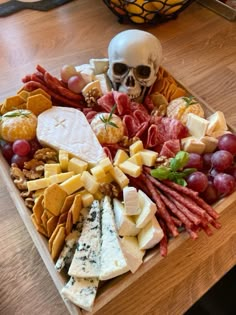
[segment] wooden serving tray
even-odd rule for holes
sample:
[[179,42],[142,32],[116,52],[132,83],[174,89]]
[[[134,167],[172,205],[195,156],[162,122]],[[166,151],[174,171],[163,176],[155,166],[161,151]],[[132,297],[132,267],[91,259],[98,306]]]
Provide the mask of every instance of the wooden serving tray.
[[[236,234],[236,191],[230,196],[219,201],[214,207],[221,215],[219,219],[223,227],[219,230],[214,230],[214,235],[210,237],[206,236],[204,232],[200,232],[197,240],[192,240],[186,232],[181,233],[178,237],[169,241],[168,250],[168,257],[162,258],[157,248],[149,251],[146,256],[143,264],[134,274],[128,273],[103,283],[98,292],[92,314],[100,315],[133,314],[181,314],[185,311],[211,287],[223,274],[227,270],[236,264],[236,254],[235,242]],[[11,197],[54,283],[60,293],[67,280],[67,276],[57,272],[48,250],[48,242],[35,228],[31,220],[31,211],[27,209],[21,196],[9,175],[9,166],[0,153],[0,165],[1,173]],[[88,314],[88,312],[80,309],[72,303],[62,297],[68,310],[70,315],[77,315]],[[206,115],[213,113],[213,109],[191,91],[178,82],[189,94],[194,96],[203,105]],[[233,128],[229,126],[230,129],[235,132]],[[124,300],[127,301],[124,305]]]

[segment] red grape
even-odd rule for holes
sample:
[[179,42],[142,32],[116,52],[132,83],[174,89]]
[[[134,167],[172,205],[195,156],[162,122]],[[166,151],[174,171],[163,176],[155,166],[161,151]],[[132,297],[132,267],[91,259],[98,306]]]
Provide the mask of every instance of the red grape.
[[30,161],[28,160],[30,159],[29,156],[22,156],[15,154],[14,154],[11,160],[11,164],[12,163],[18,164],[16,165],[21,169],[23,169],[24,165],[24,162]]
[[37,150],[42,148],[41,144],[39,143],[37,139],[35,139],[30,141],[29,140],[31,148],[30,155],[33,157],[34,154]]
[[14,153],[12,149],[12,143],[5,142],[7,143],[3,144],[2,149],[2,153],[4,157],[7,161],[8,162],[10,163],[11,161],[11,159],[14,154]]
[[231,194],[234,191],[235,187],[235,180],[233,176],[228,174],[222,173],[218,173],[214,178],[213,183],[215,187],[220,194],[224,196]]
[[203,166],[203,162],[202,157],[200,154],[194,153],[189,153],[189,158],[188,162],[185,166],[185,168],[196,168],[197,170],[201,170]]
[[86,83],[82,77],[81,74],[77,73],[79,74],[73,76],[69,78],[68,83],[68,88],[75,93],[80,93],[85,85],[86,85]]
[[211,159],[212,166],[218,171],[223,171],[231,166],[233,162],[233,155],[229,152],[225,150],[220,150],[213,153]]
[[204,173],[197,171],[198,172],[193,172],[193,173],[189,175],[186,181],[187,181],[187,186],[195,191],[200,192],[202,192],[207,188],[208,184],[208,179],[206,175]]
[[219,138],[218,147],[221,150],[225,150],[229,152],[234,155],[236,154],[236,135],[232,134],[225,134]]
[[235,179],[236,181],[236,165],[233,166],[228,169],[224,171],[227,172],[225,173],[232,175]]
[[30,153],[31,147],[28,141],[23,139],[20,139],[15,141],[14,142],[12,146],[13,152],[18,155],[20,156],[24,156],[28,155],[29,151]]
[[211,164],[211,158],[213,153],[205,153],[205,155],[204,153],[202,157],[203,163],[203,167],[205,170],[209,170],[210,169],[212,165]]
[[217,201],[219,196],[218,197],[218,193],[215,187],[212,182],[209,181],[208,185],[204,192],[201,193],[201,197],[209,204],[211,204]]

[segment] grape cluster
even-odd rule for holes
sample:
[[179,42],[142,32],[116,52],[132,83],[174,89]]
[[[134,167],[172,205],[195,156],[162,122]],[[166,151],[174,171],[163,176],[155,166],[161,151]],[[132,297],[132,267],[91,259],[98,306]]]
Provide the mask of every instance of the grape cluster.
[[210,204],[214,203],[221,197],[226,196],[230,194],[235,190],[236,186],[236,135],[232,134],[225,134],[219,138],[218,146],[215,152],[211,153],[206,153],[202,155],[194,153],[189,153],[189,159],[188,164],[184,167],[192,167],[198,170],[187,177],[187,186],[192,189],[200,193],[204,200]]
[[85,87],[86,83],[80,72],[76,71],[75,67],[71,65],[64,65],[61,69],[60,73],[62,81],[64,82],[71,91],[78,94],[79,93],[81,93],[82,89]]
[[13,143],[2,141],[1,146],[1,150],[4,157],[9,164],[15,163],[18,167],[22,169],[24,166],[24,162],[28,162],[32,158],[34,154],[41,146],[37,140],[37,139],[32,140],[28,141],[24,139],[18,139],[13,142]]

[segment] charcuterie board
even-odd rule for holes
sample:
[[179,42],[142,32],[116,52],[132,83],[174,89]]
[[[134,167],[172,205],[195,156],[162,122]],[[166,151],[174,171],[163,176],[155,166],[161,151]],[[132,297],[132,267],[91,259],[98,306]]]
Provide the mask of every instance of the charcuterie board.
[[[190,257],[192,266],[193,260],[196,264],[196,268],[201,266],[201,261],[200,256],[204,255],[203,250],[207,251],[206,244],[206,240],[204,237],[203,232],[199,234],[199,239],[194,241],[190,239],[188,233],[182,232],[177,238],[171,239],[168,248],[168,256],[165,258],[161,257],[158,247],[151,250],[145,255],[144,263],[134,274],[128,273],[111,280],[103,282],[100,286],[93,310],[93,314],[110,314],[114,311],[112,307],[112,302],[121,296],[127,294],[127,290],[131,290],[128,298],[131,298],[131,294],[135,294],[135,290],[140,290],[141,286],[145,291],[149,286],[153,289],[155,285],[155,281],[160,281],[163,277],[163,273],[158,274],[158,270],[166,270],[167,273],[175,268],[175,263],[170,260],[177,256]],[[48,243],[44,237],[37,232],[30,217],[31,211],[25,207],[24,202],[9,175],[9,167],[5,160],[1,154],[0,161],[1,171],[9,192],[24,223],[40,255],[43,260],[54,283],[60,293],[67,280],[67,276],[57,272],[48,250]],[[236,202],[236,191],[234,193],[218,202],[214,207],[218,213],[223,216],[227,211],[231,212]],[[179,82],[177,83],[181,86],[191,95],[192,95],[202,104],[207,115],[213,113],[213,109],[209,106],[199,97]],[[71,315],[86,314],[86,311],[81,310],[68,300],[64,299],[65,304],[68,310]],[[219,240],[224,237],[225,229],[215,231],[214,237]],[[141,306],[142,301],[136,301],[134,296],[135,305],[131,300],[130,307],[131,311]],[[143,292],[147,300],[146,303],[152,303],[152,298],[147,299],[147,292]],[[158,298],[158,293],[153,293],[154,297]],[[119,312],[122,313],[122,305]],[[232,131],[235,130],[229,126]],[[184,267],[188,266],[188,262]],[[158,284],[159,289],[161,284]]]

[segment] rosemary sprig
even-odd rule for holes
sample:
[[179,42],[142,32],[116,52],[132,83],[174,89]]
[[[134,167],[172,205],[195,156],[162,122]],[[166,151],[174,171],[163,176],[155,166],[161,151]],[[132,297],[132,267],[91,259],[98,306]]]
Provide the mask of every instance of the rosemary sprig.
[[19,110],[15,110],[13,111],[7,112],[2,116],[0,116],[0,119],[2,119],[2,117],[7,117],[11,118],[18,117],[22,116],[27,117],[30,115],[30,112],[24,109],[17,109]]
[[192,105],[199,103],[195,100],[194,96],[190,96],[188,97],[182,97],[182,99],[187,103],[185,104],[187,108],[189,106]]
[[108,125],[109,125],[113,127],[118,128],[118,126],[112,121],[112,117],[114,113],[117,106],[115,103],[111,110],[111,112],[110,112],[108,117],[106,118],[104,115],[100,116],[101,121],[104,123],[105,127],[105,130]]

